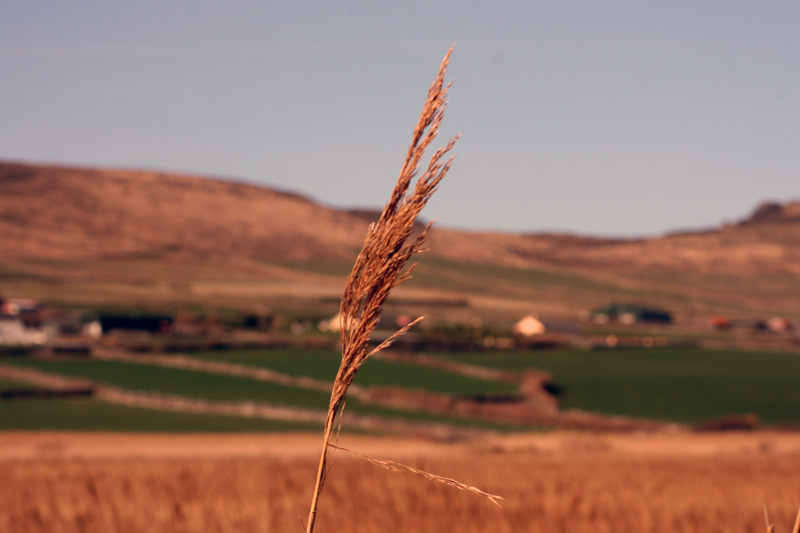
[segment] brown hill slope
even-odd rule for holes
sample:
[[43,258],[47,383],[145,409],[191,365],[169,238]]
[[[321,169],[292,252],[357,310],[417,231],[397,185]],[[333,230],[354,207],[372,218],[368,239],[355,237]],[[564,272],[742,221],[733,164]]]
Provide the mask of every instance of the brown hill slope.
[[555,266],[591,270],[606,270],[623,273],[636,273],[646,269],[667,272],[708,273],[750,275],[777,273],[800,274],[800,201],[785,205],[767,204],[770,214],[766,216],[761,214],[765,208],[761,207],[749,218],[736,225],[725,226],[717,230],[684,233],[646,239],[608,239],[561,235],[469,234],[439,229],[433,240],[435,252],[458,260],[471,258],[488,262],[497,261],[505,264],[529,267]]
[[0,254],[15,257],[61,258],[99,258],[112,256],[172,253],[199,256],[239,256],[269,260],[341,257],[361,242],[364,223],[357,217],[318,205],[303,197],[266,188],[225,181],[150,172],[81,169],[0,163],[0,231],[3,235]]
[[[140,171],[84,169],[0,162],[0,291],[64,301],[128,300],[159,301],[216,301],[225,305],[294,297],[335,299],[364,236],[371,212],[334,210],[297,195],[229,181]],[[645,239],[602,239],[563,235],[467,232],[438,227],[431,233],[430,252],[424,259],[414,281],[398,293],[408,299],[465,301],[470,313],[482,309],[513,314],[530,310],[567,315],[615,299],[647,301],[687,314],[714,312],[743,315],[758,311],[800,314],[796,296],[800,292],[800,201],[786,205],[764,204],[748,220],[716,230]]]

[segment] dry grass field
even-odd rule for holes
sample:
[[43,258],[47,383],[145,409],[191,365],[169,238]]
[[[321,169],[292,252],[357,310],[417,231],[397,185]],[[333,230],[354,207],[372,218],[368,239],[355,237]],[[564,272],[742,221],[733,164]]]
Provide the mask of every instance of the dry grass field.
[[[343,437],[342,445],[464,481],[505,498],[502,510],[479,497],[406,474],[394,474],[338,451],[321,503],[317,523],[318,531],[372,532],[376,531],[545,532],[765,532],[762,506],[767,504],[777,532],[790,532],[800,501],[800,434],[779,433],[635,435],[552,433],[511,436],[492,441],[452,444],[372,437]],[[29,532],[302,532],[308,497],[312,491],[319,443],[318,435],[199,435],[169,436],[39,433],[0,433],[0,531]]]

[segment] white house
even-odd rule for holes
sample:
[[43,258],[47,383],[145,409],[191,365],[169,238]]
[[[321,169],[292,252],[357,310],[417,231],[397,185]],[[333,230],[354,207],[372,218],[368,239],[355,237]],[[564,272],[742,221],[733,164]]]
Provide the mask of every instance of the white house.
[[532,314],[529,314],[517,322],[512,329],[513,334],[527,337],[544,334],[546,330],[545,325],[540,321],[538,317]]

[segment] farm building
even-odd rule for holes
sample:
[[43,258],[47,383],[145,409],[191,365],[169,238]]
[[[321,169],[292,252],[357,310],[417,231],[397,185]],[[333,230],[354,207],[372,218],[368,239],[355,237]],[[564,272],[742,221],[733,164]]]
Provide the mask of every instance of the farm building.
[[37,300],[22,298],[5,298],[0,295],[0,315],[17,316],[24,316],[38,313],[41,309],[41,305]]
[[[327,319],[323,320],[318,323],[318,329],[323,332],[339,332],[341,328],[342,324],[342,319],[340,313],[337,314]],[[350,324],[351,328],[354,324]]]
[[39,328],[32,327],[28,327],[24,324],[23,320],[17,317],[7,317],[0,317],[0,345],[13,346],[42,346],[46,343],[48,338],[46,333]]
[[[379,329],[391,329],[393,330],[404,327],[412,322],[412,318],[408,315],[402,315],[397,317],[381,315],[378,326]],[[342,325],[342,318],[340,313],[326,319],[319,321],[317,325],[318,329],[323,332],[339,332]],[[352,329],[357,325],[358,321],[354,319],[350,319],[348,324],[344,324],[348,329]]]
[[512,328],[512,334],[527,337],[544,334],[546,330],[546,327],[542,321],[535,315],[529,314],[518,321]]
[[782,333],[791,331],[794,329],[794,325],[789,318],[781,317],[773,317],[768,320],[766,324],[768,330],[772,332],[778,333]]
[[165,332],[172,331],[173,321],[172,317],[156,315],[100,315],[99,320],[103,334],[116,330],[141,331],[152,333]]
[[639,323],[649,323],[668,324],[672,323],[672,315],[666,311],[629,304],[614,303],[606,307],[595,310],[590,314],[590,319],[596,323],[600,323],[617,322],[628,325]]

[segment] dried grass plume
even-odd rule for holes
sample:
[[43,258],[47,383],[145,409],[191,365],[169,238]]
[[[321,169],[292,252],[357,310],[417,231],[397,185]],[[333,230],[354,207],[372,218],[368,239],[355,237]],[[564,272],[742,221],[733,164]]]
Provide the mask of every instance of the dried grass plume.
[[452,49],[445,55],[435,79],[429,90],[426,102],[412,136],[412,140],[392,194],[378,221],[370,225],[362,248],[348,277],[340,308],[340,333],[342,349],[342,358],[332,391],[324,430],[322,451],[306,531],[313,532],[319,498],[327,472],[328,451],[346,401],[347,392],[359,369],[370,356],[387,347],[422,319],[422,316],[396,332],[376,348],[369,350],[368,345],[370,337],[378,323],[383,306],[393,289],[408,279],[415,265],[405,266],[414,255],[421,252],[431,223],[418,236],[411,238],[415,221],[451,167],[453,157],[447,157],[457,140],[458,135],[433,154],[425,171],[417,177],[422,158],[439,131],[447,101],[446,97],[450,84],[445,85],[444,80]]

